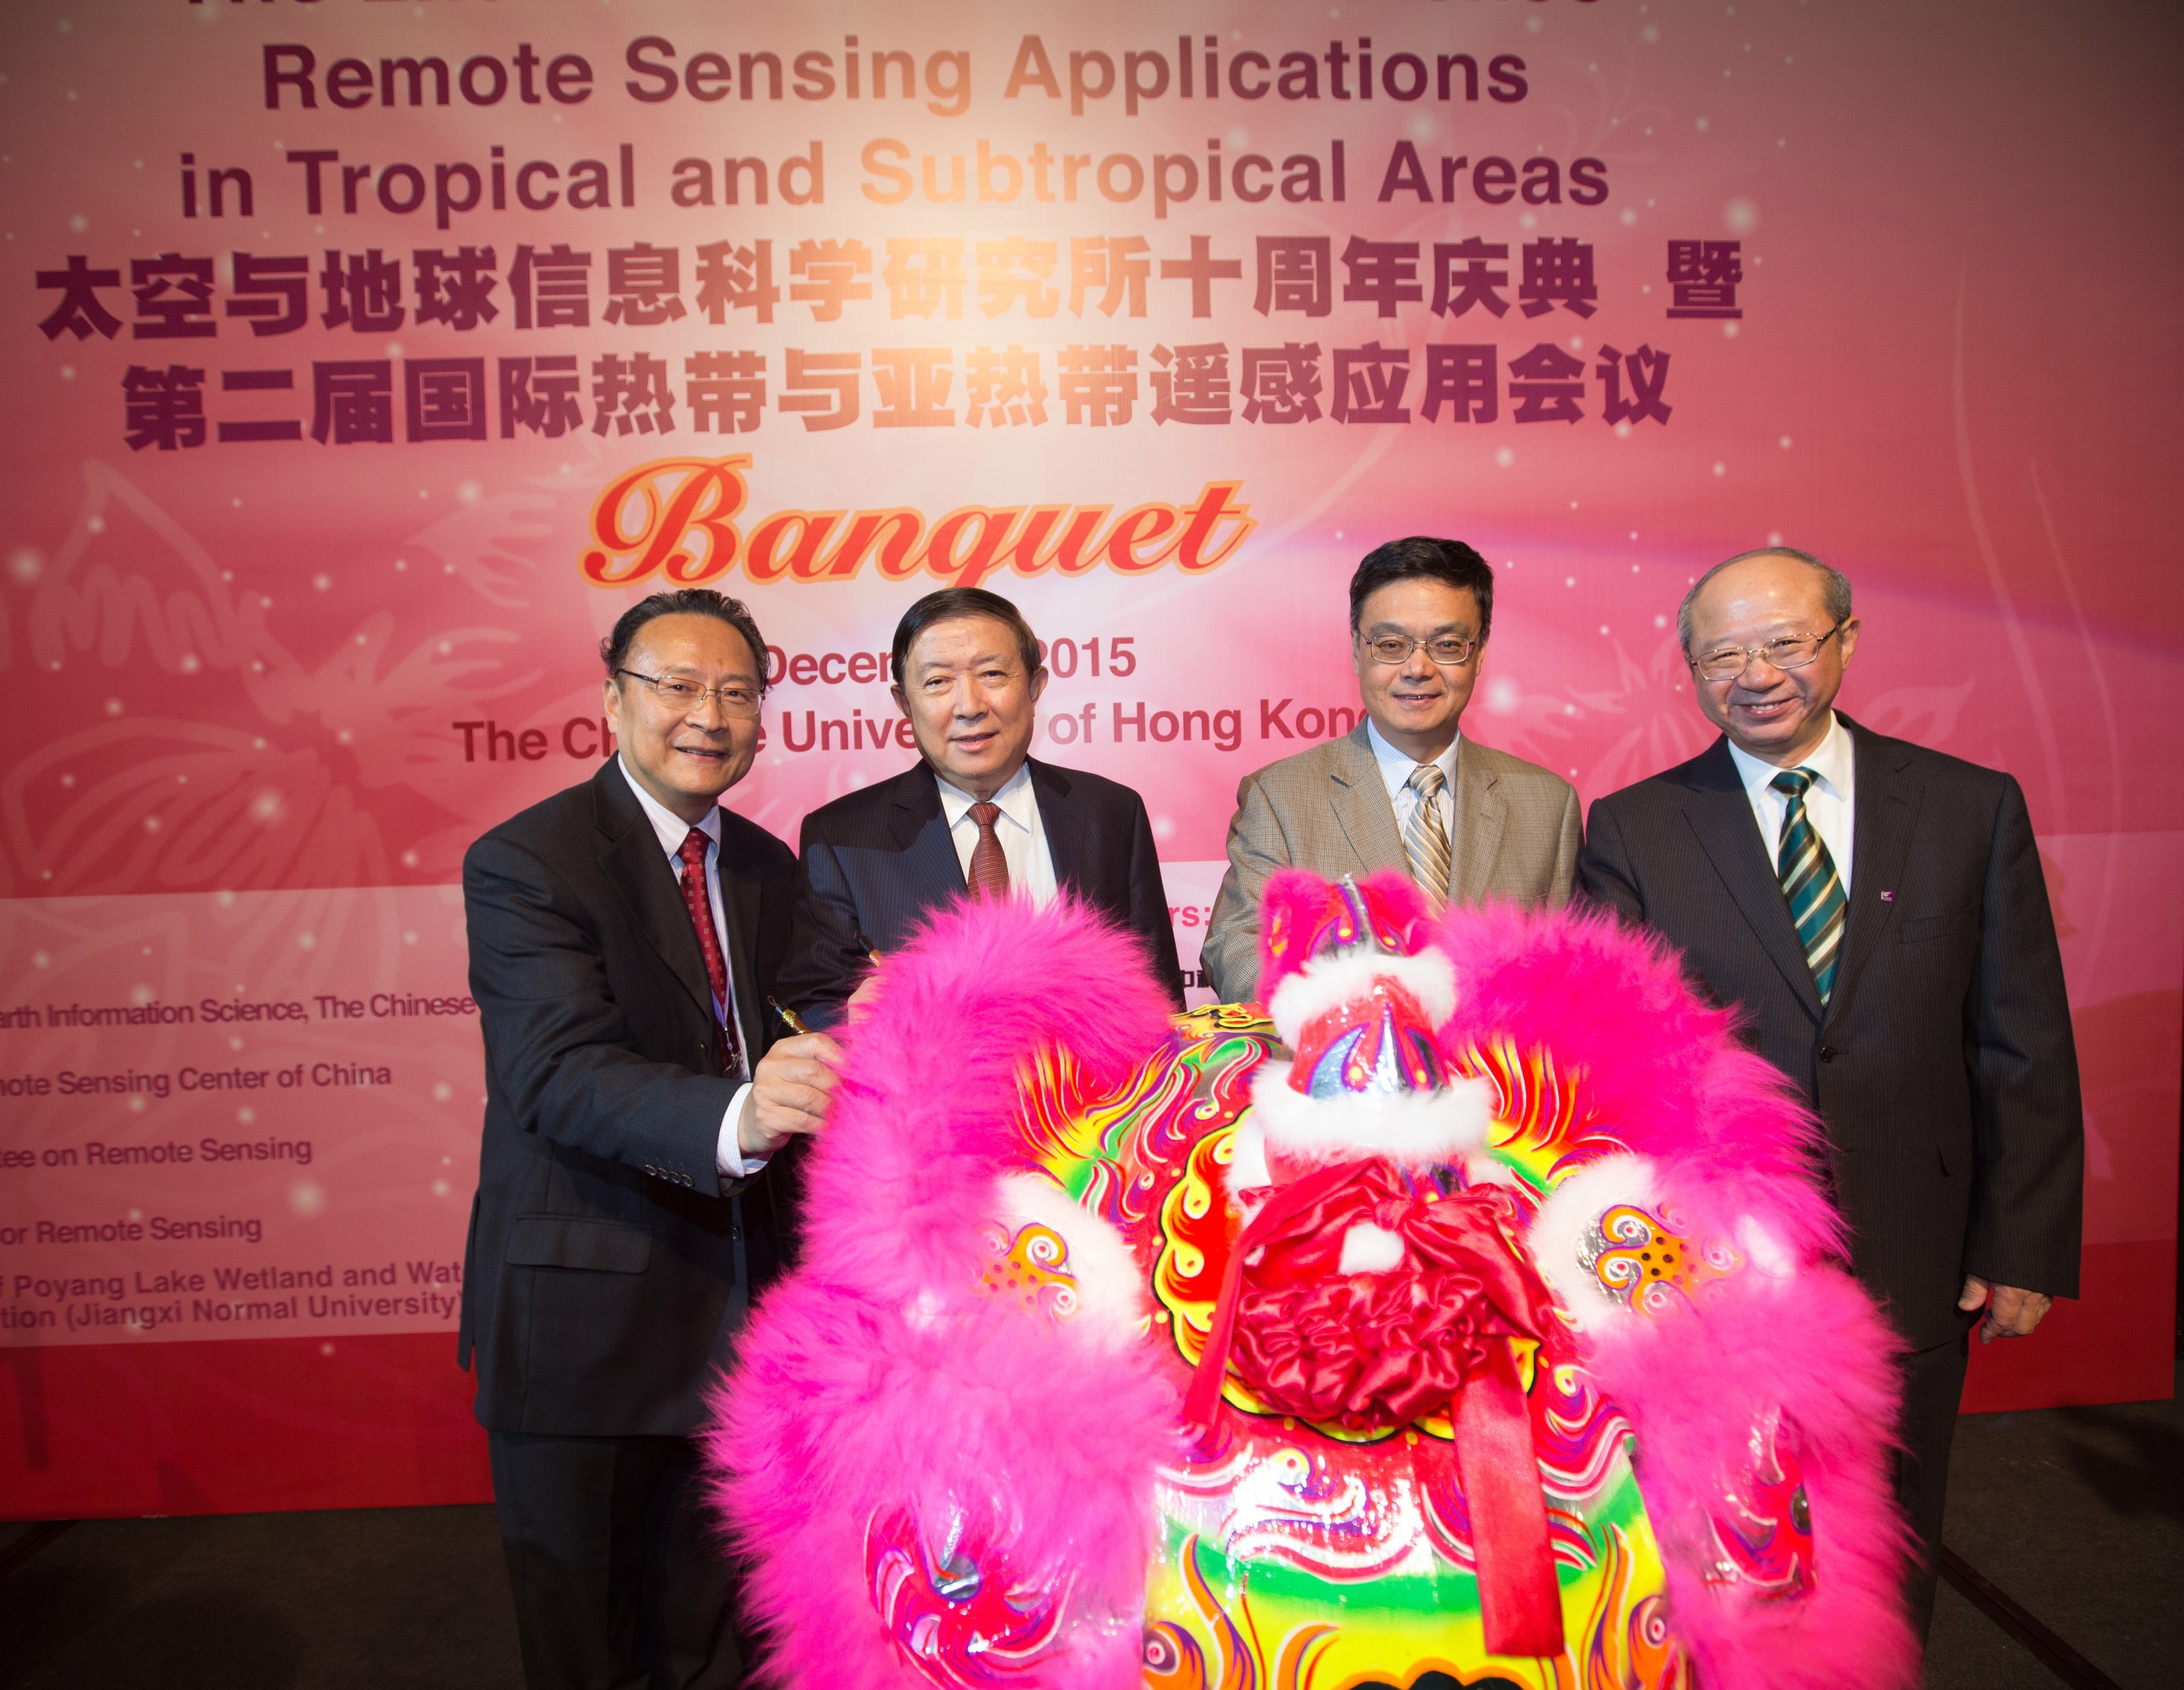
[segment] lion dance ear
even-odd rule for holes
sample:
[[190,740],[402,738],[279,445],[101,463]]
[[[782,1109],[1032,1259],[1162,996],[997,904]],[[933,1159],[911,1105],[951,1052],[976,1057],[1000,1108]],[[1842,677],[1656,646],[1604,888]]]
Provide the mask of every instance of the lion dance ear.
[[1269,1003],[1282,980],[1323,952],[1364,945],[1401,956],[1414,955],[1429,942],[1434,914],[1429,899],[1397,870],[1382,870],[1357,883],[1347,877],[1332,882],[1306,870],[1282,869],[1269,878],[1263,894],[1259,997]]
[[[743,1590],[745,1615],[772,1637],[772,1683],[860,1690],[1000,1682],[1011,1650],[1038,1660],[1040,1685],[1136,1684],[1155,1481],[1173,1451],[1176,1392],[1129,1310],[1130,1345],[1114,1348],[1112,1320],[1068,1319],[996,1291],[995,1225],[1031,1280],[1089,1296],[1105,1220],[1076,1210],[1044,1160],[1065,1150],[1023,1102],[1025,1095],[1106,1097],[1170,1047],[1167,999],[1134,936],[1067,895],[1042,911],[1015,899],[972,899],[939,912],[880,967],[878,997],[843,1039],[845,1055],[827,1129],[802,1157],[801,1267],[768,1290],[738,1339],[735,1380],[715,1396],[707,1453],[727,1524],[751,1559]],[[1067,1274],[1032,1262],[1039,1236],[1067,1247]],[[1047,1197],[1033,1213],[1011,1194],[1025,1177]],[[1136,1265],[1117,1236],[1111,1247],[1137,1295]]]

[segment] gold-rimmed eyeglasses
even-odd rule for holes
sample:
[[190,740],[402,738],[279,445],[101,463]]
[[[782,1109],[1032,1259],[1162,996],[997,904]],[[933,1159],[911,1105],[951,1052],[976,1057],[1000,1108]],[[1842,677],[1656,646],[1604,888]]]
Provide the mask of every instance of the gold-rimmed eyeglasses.
[[699,710],[708,697],[717,697],[723,716],[746,719],[757,717],[760,713],[761,693],[743,683],[727,683],[710,689],[679,678],[649,676],[627,668],[617,668],[615,673],[644,682],[664,705],[685,713]]
[[1688,660],[1702,679],[1713,682],[1732,679],[1742,674],[1753,657],[1763,658],[1772,667],[1787,672],[1812,665],[1828,640],[1840,633],[1845,623],[1840,622],[1823,634],[1785,636],[1748,648],[1725,647],[1714,649]]

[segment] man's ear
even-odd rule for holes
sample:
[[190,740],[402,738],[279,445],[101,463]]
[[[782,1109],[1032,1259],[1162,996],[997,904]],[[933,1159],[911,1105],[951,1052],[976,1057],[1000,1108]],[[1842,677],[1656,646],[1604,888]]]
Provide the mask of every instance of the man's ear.
[[1841,648],[1841,661],[1847,668],[1853,655],[1860,628],[1858,618],[1853,616],[1846,620],[1837,635]]
[[1035,705],[1043,694],[1049,678],[1049,671],[1042,665],[1034,671],[1030,678],[1028,691],[1032,702]]
[[889,689],[892,700],[906,720],[911,717],[905,694],[900,683],[891,683]]

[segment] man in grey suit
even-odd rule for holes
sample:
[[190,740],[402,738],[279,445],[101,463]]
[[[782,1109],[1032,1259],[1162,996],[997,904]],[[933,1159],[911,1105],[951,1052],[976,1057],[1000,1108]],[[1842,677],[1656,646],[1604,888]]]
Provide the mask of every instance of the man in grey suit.
[[1687,970],[1715,1001],[1737,1007],[1749,1040],[1795,1085],[1824,1124],[1827,1175],[1849,1225],[1852,1268],[1882,1298],[1907,1347],[1898,1492],[1926,1556],[1909,1589],[1914,1621],[1930,1620],[1950,1445],[1975,1323],[1983,1341],[2031,1334],[2055,1297],[2078,1291],[2083,1123],[2070,1012],[2053,923],[2024,796],[2014,778],[1868,730],[1832,708],[1860,632],[1847,579],[1807,554],[1774,547],[1730,559],[1701,578],[1684,600],[1678,627],[1701,710],[1723,735],[1695,759],[1594,803],[1581,870],[1589,896],[1652,927],[1683,951]]
[[1259,770],[1242,781],[1228,841],[1228,864],[1201,953],[1221,1001],[1249,1001],[1258,990],[1260,899],[1267,878],[1281,867],[1301,867],[1329,877],[1398,867],[1438,898],[1468,903],[1499,899],[1558,907],[1570,897],[1581,836],[1576,792],[1548,770],[1462,737],[1458,724],[1476,683],[1492,617],[1493,572],[1475,549],[1458,541],[1414,536],[1380,546],[1362,560],[1349,586],[1352,658],[1368,719],[1351,733]]

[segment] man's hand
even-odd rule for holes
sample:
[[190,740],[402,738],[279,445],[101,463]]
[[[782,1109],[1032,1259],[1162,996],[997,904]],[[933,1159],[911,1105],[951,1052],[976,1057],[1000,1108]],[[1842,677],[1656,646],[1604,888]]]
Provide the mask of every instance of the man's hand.
[[771,1157],[794,1135],[816,1133],[824,1125],[842,1057],[840,1047],[824,1033],[810,1033],[784,1039],[773,1045],[759,1063],[738,1129],[738,1145],[745,1158]]
[[845,1004],[845,1019],[851,1023],[860,1021],[880,990],[880,976],[877,967],[866,973]]
[[1979,1328],[1982,1343],[1990,1342],[1997,1337],[2020,1337],[2031,1335],[2052,1306],[2053,1298],[2036,1291],[1991,1283],[1977,1276],[1967,1274],[1958,1307],[1967,1313],[1985,1307],[1986,1314]]

